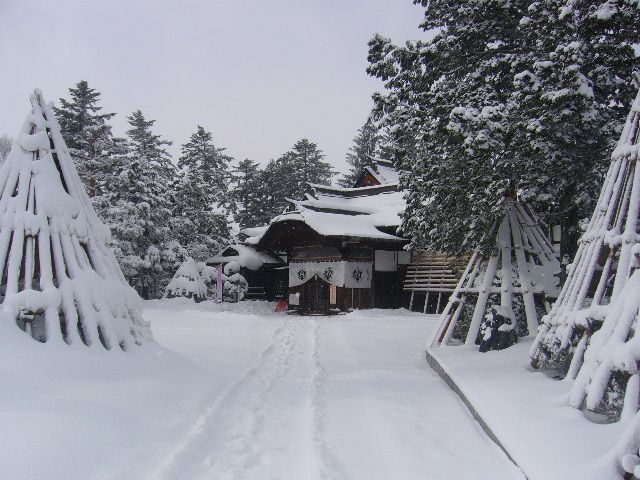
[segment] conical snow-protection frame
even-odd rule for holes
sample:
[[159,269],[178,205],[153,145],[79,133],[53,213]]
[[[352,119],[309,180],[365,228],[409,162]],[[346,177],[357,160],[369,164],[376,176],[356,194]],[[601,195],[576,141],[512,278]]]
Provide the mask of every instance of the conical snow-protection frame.
[[2,276],[0,287],[0,337],[6,340],[21,334],[20,329],[39,341],[48,344],[85,345],[89,347],[126,350],[151,338],[150,330],[141,315],[141,303],[137,294],[127,283],[110,247],[110,233],[98,218],[83,187],[50,106],[45,103],[41,91],[36,90],[30,97],[31,109],[20,132],[13,143],[11,151],[0,168],[0,269]]
[[490,255],[484,255],[479,247],[475,250],[460,280],[440,318],[440,324],[431,340],[431,345],[470,344],[478,343],[481,323],[492,307],[500,306],[502,311],[507,311],[515,322],[514,326],[519,336],[536,333],[539,319],[550,308],[549,301],[557,297],[560,265],[551,243],[538,221],[525,205],[511,197],[506,199],[505,213],[498,226],[495,247]]
[[624,288],[632,272],[634,261],[634,250],[639,243],[638,224],[640,213],[640,173],[638,169],[638,144],[640,113],[640,90],[633,104],[620,139],[612,155],[612,160],[594,212],[584,234],[562,290],[550,313],[544,318],[530,353],[532,367],[550,369],[562,376],[568,375],[573,379],[580,368],[591,334],[599,328],[607,315],[609,307]]

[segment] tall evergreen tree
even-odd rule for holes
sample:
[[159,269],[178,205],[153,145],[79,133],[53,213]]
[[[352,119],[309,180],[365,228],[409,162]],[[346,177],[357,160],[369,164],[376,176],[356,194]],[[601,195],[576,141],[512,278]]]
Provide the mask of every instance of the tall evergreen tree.
[[247,158],[238,163],[238,165],[232,169],[232,190],[230,196],[234,206],[234,213],[235,219],[241,228],[251,227],[260,225],[259,212],[264,207],[260,193],[264,188],[263,180],[260,168],[258,164]]
[[290,205],[287,199],[301,199],[309,187],[309,183],[328,184],[334,173],[328,163],[323,161],[324,155],[317,145],[307,139],[302,139],[294,144],[293,148],[276,159],[269,162],[262,173],[261,185],[259,197],[261,207],[255,218],[262,224],[268,223],[271,218],[284,212]]
[[502,163],[509,160],[503,153],[511,135],[506,109],[507,95],[520,59],[514,52],[519,18],[526,0],[501,2],[493,1],[467,3],[462,6],[435,0],[425,12],[424,30],[443,29],[430,43],[410,42],[404,47],[394,47],[388,39],[378,36],[370,41],[369,72],[385,81],[389,94],[375,97],[378,112],[384,113],[387,127],[393,132],[394,159],[402,169],[412,173],[402,178],[410,193],[402,226],[416,248],[428,248],[450,252],[473,247],[491,227],[493,219],[499,212],[501,199],[512,184],[502,174],[508,167]]
[[112,170],[111,157],[114,148],[111,127],[108,122],[115,114],[111,113],[101,113],[102,108],[99,104],[101,94],[94,89],[89,87],[87,81],[82,80],[69,90],[70,100],[60,98],[60,107],[53,109],[61,127],[61,131],[81,178],[90,197],[102,194],[105,188],[106,176]]
[[188,142],[182,145],[182,154],[178,162],[181,173],[177,183],[175,195],[174,214],[177,227],[178,239],[194,259],[203,261],[208,256],[212,255],[230,239],[230,232],[228,219],[231,202],[229,195],[229,186],[230,176],[228,168],[232,158],[224,153],[225,149],[216,147],[213,143],[212,133],[207,131],[201,126],[197,126],[196,132],[192,134]]
[[287,199],[297,198],[296,197],[300,191],[298,177],[293,158],[292,152],[287,152],[277,158],[269,161],[261,175],[261,181],[260,200],[263,207],[258,216],[262,220],[260,224],[267,224],[273,217],[283,213],[290,205]]
[[524,200],[537,203],[541,211],[547,210],[550,221],[563,225],[561,252],[573,256],[580,233],[579,222],[591,215],[600,189],[601,181],[608,167],[610,154],[619,136],[629,104],[635,93],[631,80],[633,67],[640,65],[631,45],[640,41],[637,2],[621,0],[592,2],[588,1],[545,0],[531,3],[520,21],[524,49],[526,56],[526,68],[514,77],[513,110],[520,118],[516,147],[528,162],[530,174],[522,187]]
[[377,125],[374,123],[373,118],[369,117],[365,123],[358,131],[356,136],[353,140],[353,144],[350,148],[346,156],[347,162],[350,166],[349,172],[340,179],[339,184],[344,187],[352,187],[366,167],[371,167],[375,169],[376,165],[373,159],[379,155],[379,149],[380,137]]
[[178,167],[183,170],[196,170],[203,176],[202,180],[210,186],[210,193],[217,202],[221,204],[225,204],[229,201],[227,195],[229,188],[229,165],[233,158],[225,153],[226,148],[216,147],[213,143],[213,136],[211,132],[206,131],[203,127],[198,125],[196,131],[191,136],[189,141],[182,146],[182,154],[178,162]]
[[286,161],[292,163],[293,169],[292,174],[294,178],[296,189],[294,198],[301,196],[308,187],[308,183],[317,183],[326,184],[330,182],[334,173],[331,168],[330,164],[324,161],[324,153],[316,146],[318,145],[305,138],[300,140],[295,143]]
[[[402,226],[415,246],[456,253],[493,238],[490,233],[502,211],[506,192],[514,190],[546,219],[564,222],[567,231],[576,230],[579,219],[593,204],[593,185],[597,182],[606,156],[602,153],[615,137],[623,116],[615,112],[610,122],[601,107],[607,103],[624,104],[631,98],[628,89],[621,87],[636,62],[631,47],[636,37],[628,18],[622,13],[630,2],[608,2],[610,18],[606,20],[590,2],[491,0],[460,5],[439,0],[421,1],[426,11],[422,29],[439,31],[431,42],[411,42],[400,48],[378,35],[370,41],[369,73],[383,80],[388,92],[376,96],[376,111],[392,134],[393,153],[401,168],[408,171],[401,179],[410,192]],[[619,14],[621,25],[610,23]],[[573,8],[571,16],[560,6]],[[616,51],[612,57],[603,53]]]
[[165,286],[182,260],[176,253],[179,248],[172,239],[171,224],[171,186],[175,178],[175,169],[165,148],[172,143],[151,131],[155,120],[148,121],[139,109],[127,118],[131,128],[127,132],[127,144],[120,144],[120,153],[116,158],[110,191],[95,199],[98,210],[112,231],[114,251],[129,282],[145,298],[152,298],[161,294]]
[[290,159],[291,153],[287,153],[278,158],[270,160],[267,164],[264,169],[259,172],[258,179],[257,202],[260,207],[253,212],[255,225],[266,225],[274,217],[284,212],[290,204],[286,199],[291,198],[295,195],[295,183],[292,179],[293,164]]

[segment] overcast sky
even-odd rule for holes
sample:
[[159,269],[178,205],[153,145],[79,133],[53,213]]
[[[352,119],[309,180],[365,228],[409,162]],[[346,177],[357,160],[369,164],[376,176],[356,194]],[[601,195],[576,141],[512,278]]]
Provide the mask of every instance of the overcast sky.
[[214,132],[214,142],[239,159],[247,157],[263,163],[290,149],[296,140],[306,137],[317,143],[337,169],[344,169],[344,157],[358,128],[363,124],[372,105],[371,93],[382,88],[380,83],[366,75],[367,42],[376,31],[399,43],[422,36],[418,27],[424,11],[409,0],[215,0],[143,1],[125,0],[67,1],[45,0],[0,0],[0,134],[16,135],[29,108],[28,95],[33,86],[41,88],[49,101],[66,95],[69,87],[84,79],[101,93],[104,110],[118,113],[113,122],[117,134],[125,132],[126,115],[139,108],[149,118],[156,120],[155,131],[174,142],[174,154],[199,124]]

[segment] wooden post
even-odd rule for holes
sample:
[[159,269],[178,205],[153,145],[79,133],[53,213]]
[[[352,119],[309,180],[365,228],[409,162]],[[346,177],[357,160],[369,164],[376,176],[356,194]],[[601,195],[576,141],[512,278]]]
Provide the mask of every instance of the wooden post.
[[[452,337],[458,320],[462,312],[462,311],[466,297],[464,294],[459,300],[459,302],[449,321],[446,325],[446,328],[443,333],[440,340],[441,342],[441,346],[445,346],[449,341]],[[447,313],[445,312],[443,316]]]
[[[463,273],[443,310],[441,317],[441,324],[439,328],[435,330],[430,341],[431,346],[439,343],[444,346],[448,340],[447,335],[447,331],[452,333],[458,318],[461,310],[460,303],[464,302],[465,298],[464,294],[459,295],[466,282],[472,285],[478,272],[480,263],[478,260],[479,254],[479,250],[475,249],[471,258],[467,264]],[[453,313],[451,310],[453,305],[452,301],[457,299],[458,303]]]
[[482,283],[473,314],[472,319],[465,342],[467,345],[474,344],[478,334],[488,298],[492,290],[492,283],[495,276],[498,264],[498,254],[495,254],[489,259]]
[[412,290],[410,300],[409,311],[412,311],[414,300],[415,291]]
[[426,314],[427,312],[428,303],[429,297],[429,292],[427,291],[426,293],[424,306],[423,309],[423,314]]
[[[526,231],[520,231],[519,225],[514,211],[513,210],[508,213],[509,220],[514,243],[513,244],[519,276],[520,287],[524,305],[528,331],[529,335],[534,335],[537,333],[538,323],[537,313],[534,302],[533,289],[529,276],[529,271],[525,255],[524,248],[525,244],[528,240],[528,236]],[[517,321],[514,317],[513,322]]]

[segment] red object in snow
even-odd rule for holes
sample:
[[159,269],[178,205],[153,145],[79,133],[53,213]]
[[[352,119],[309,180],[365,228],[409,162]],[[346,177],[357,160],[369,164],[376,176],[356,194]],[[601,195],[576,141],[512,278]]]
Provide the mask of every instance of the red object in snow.
[[282,312],[287,310],[288,308],[288,302],[285,300],[279,300],[276,304],[274,310],[274,312]]

